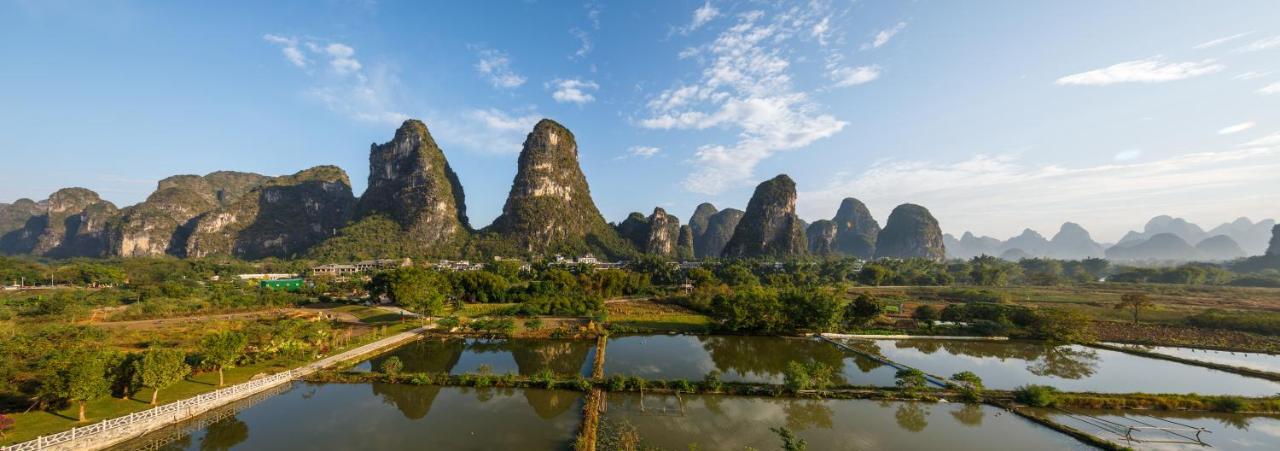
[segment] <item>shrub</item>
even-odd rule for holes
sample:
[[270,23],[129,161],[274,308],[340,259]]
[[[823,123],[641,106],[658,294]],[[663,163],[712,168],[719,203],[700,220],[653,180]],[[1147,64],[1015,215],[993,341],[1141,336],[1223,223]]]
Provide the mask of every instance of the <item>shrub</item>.
[[723,384],[720,378],[721,373],[717,370],[713,370],[704,377],[703,386],[704,391],[713,392],[720,392],[723,387]]
[[1244,406],[1244,402],[1237,397],[1223,396],[1212,399],[1211,403],[1212,409],[1215,411],[1233,413],[1243,410]]
[[613,391],[619,392],[625,390],[627,386],[627,381],[625,376],[619,375],[615,375],[608,379],[608,390]]
[[960,382],[962,387],[962,395],[967,402],[976,403],[982,401],[984,387],[981,378],[974,373],[969,371],[962,371],[951,376],[951,379]]
[[693,385],[689,381],[681,379],[674,382],[673,384],[675,389],[680,392],[692,393],[695,392]]
[[917,369],[900,369],[895,375],[895,385],[900,389],[906,392],[911,393],[917,392],[927,387],[927,379],[925,374],[921,371]]
[[439,319],[435,322],[438,326],[446,330],[451,330],[457,327],[461,324],[461,320],[456,316],[448,316]]
[[784,386],[793,392],[812,389],[822,390],[831,385],[835,373],[832,367],[821,362],[812,362],[806,363],[790,361],[784,371]]
[[383,373],[393,378],[397,376],[403,368],[403,362],[396,356],[393,356],[382,362],[380,368]]
[[1058,392],[1056,388],[1048,386],[1031,384],[1018,387],[1014,391],[1015,400],[1023,404],[1034,407],[1048,407],[1056,404]]
[[575,378],[574,383],[576,389],[585,392],[590,391],[593,385],[589,380],[580,375]]
[[543,322],[541,318],[534,318],[527,320],[524,324],[525,328],[532,330],[539,330],[543,326]]

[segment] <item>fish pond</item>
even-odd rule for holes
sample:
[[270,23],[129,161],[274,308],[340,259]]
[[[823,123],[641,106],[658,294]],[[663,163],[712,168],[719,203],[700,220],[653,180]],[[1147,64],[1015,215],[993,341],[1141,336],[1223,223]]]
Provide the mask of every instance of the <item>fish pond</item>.
[[[1221,413],[1162,411],[1136,411],[1032,409],[1035,414],[1119,445],[1139,450],[1197,450],[1210,449],[1275,450],[1280,448],[1280,417]],[[1202,428],[1207,431],[1196,435],[1197,428]]]
[[1107,343],[1113,346],[1127,347],[1143,351],[1191,360],[1251,369],[1276,373],[1280,373],[1280,355],[1271,354],[1216,350],[1182,347],[1154,346],[1112,343]]
[[1280,383],[1192,365],[1076,345],[1055,345],[1030,341],[992,341],[905,339],[901,340],[846,340],[850,345],[875,352],[893,361],[944,377],[963,371],[972,371],[980,377],[987,388],[1010,389],[1027,384],[1049,385],[1064,391],[1109,393],[1195,393],[1211,395],[1270,396],[1280,393]]

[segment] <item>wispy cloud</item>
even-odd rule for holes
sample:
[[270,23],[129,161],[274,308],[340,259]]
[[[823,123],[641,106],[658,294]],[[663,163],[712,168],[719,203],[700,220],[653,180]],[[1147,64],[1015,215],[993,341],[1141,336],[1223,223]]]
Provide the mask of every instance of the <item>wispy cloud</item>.
[[660,153],[660,148],[649,146],[634,146],[629,148],[627,152],[629,157],[637,157],[645,159],[648,159]]
[[1114,160],[1119,162],[1128,161],[1134,160],[1138,158],[1142,155],[1142,149],[1128,149],[1118,153],[1114,156]]
[[280,46],[282,54],[292,64],[300,68],[306,68],[309,63],[298,46],[298,39],[291,37],[287,37],[271,34],[264,34],[263,39],[270,43]]
[[510,60],[506,53],[497,50],[482,48],[478,51],[478,61],[476,65],[477,72],[494,87],[500,89],[511,89],[519,87],[527,81],[525,77],[512,70]]
[[900,32],[907,26],[907,22],[900,22],[888,29],[882,30],[876,34],[871,42],[862,45],[861,49],[865,50],[877,48],[881,47],[888,43],[892,38]]
[[1236,49],[1237,52],[1253,52],[1280,48],[1280,36],[1274,36],[1258,40],[1257,40],[1249,44]]
[[1150,58],[1119,63],[1103,68],[1061,77],[1055,83],[1059,85],[1085,85],[1102,86],[1120,83],[1155,83],[1182,80],[1221,71],[1226,67],[1211,60],[1196,62],[1167,62],[1160,56]]
[[1276,147],[1280,146],[1280,132],[1276,132],[1261,138],[1247,142],[1241,145],[1243,147]]
[[598,90],[599,86],[595,82],[576,79],[558,79],[549,83],[548,87],[553,89],[552,98],[559,103],[573,103],[581,105],[592,102],[596,99],[591,92]]
[[514,154],[520,151],[524,137],[542,117],[530,108],[513,114],[499,109],[470,109],[455,117],[451,116],[436,119],[442,126],[435,129],[442,141],[455,144],[480,153],[505,154]]
[[571,28],[570,32],[579,42],[579,46],[570,57],[570,59],[579,59],[584,57],[590,53],[593,48],[590,34],[584,30],[577,28]]
[[687,34],[702,27],[720,15],[720,11],[712,5],[710,1],[706,1],[702,7],[695,9],[690,24],[680,30],[682,34]]
[[836,87],[844,87],[858,85],[870,82],[876,80],[881,75],[881,68],[877,65],[869,65],[871,66],[849,67],[840,67],[833,70],[828,73],[828,77],[834,81]]
[[1268,95],[1280,94],[1280,82],[1276,82],[1266,86],[1258,90],[1258,93]]
[[[312,79],[313,85],[305,91],[305,95],[321,103],[331,110],[359,121],[397,125],[409,116],[394,109],[395,93],[400,87],[399,77],[394,66],[384,64],[368,69],[356,57],[356,49],[347,44],[339,42],[322,42],[316,39],[302,39],[297,37],[267,34],[262,38],[269,43],[280,47],[287,62],[307,73]],[[313,59],[327,62],[328,71],[324,71],[322,65],[314,71],[311,63]]]
[[1193,49],[1205,49],[1210,48],[1229,42],[1236,40],[1254,33],[1255,32],[1251,31],[1222,37],[1210,40],[1194,46]]
[[1225,127],[1219,130],[1218,133],[1220,135],[1227,135],[1236,133],[1244,131],[1253,128],[1256,124],[1255,122],[1249,121]]
[[821,189],[800,193],[798,209],[803,217],[827,217],[843,197],[855,196],[884,214],[896,204],[910,202],[927,206],[947,231],[971,230],[994,235],[1012,234],[1026,226],[1050,231],[1066,220],[1086,223],[1095,232],[1121,234],[1131,223],[1140,222],[1156,214],[1189,211],[1235,217],[1242,211],[1257,211],[1257,206],[1280,201],[1280,184],[1273,183],[1280,168],[1280,151],[1263,148],[1247,148],[1237,150],[1188,154],[1152,161],[1073,168],[1056,165],[1031,165],[1012,155],[978,155],[962,161],[881,161],[859,174],[842,174]]
[[1235,80],[1241,80],[1246,81],[1264,77],[1270,74],[1269,72],[1246,71],[1248,72],[1241,73],[1231,78]]
[[790,54],[796,37],[811,37],[810,30],[825,17],[812,5],[788,7],[769,19],[764,11],[752,11],[739,15],[737,22],[718,34],[714,40],[702,47],[701,52],[707,59],[701,62],[699,82],[671,87],[650,98],[646,116],[637,122],[641,127],[653,129],[702,130],[712,128],[737,129],[737,142],[730,144],[713,143],[699,146],[692,159],[698,168],[683,181],[686,189],[697,193],[714,194],[749,182],[757,165],[777,152],[802,148],[842,130],[848,124],[828,114],[805,92],[796,88],[792,82]]

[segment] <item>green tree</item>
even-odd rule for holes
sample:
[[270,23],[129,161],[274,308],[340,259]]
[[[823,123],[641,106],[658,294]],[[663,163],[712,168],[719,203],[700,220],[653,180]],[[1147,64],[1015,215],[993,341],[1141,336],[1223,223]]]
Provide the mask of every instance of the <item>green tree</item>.
[[927,379],[924,373],[917,369],[900,369],[895,375],[895,385],[900,389],[908,393],[914,393],[927,388]]
[[1030,333],[1037,338],[1053,342],[1076,343],[1087,343],[1095,340],[1095,334],[1092,327],[1092,320],[1084,314],[1073,311],[1054,309],[1042,309],[1034,312],[1029,325]]
[[788,428],[783,426],[776,428],[771,428],[771,430],[777,434],[782,442],[782,449],[785,451],[807,451],[807,442],[803,439],[798,439],[793,432]]
[[224,331],[208,335],[200,343],[200,352],[204,362],[217,368],[219,378],[218,387],[225,385],[224,372],[225,368],[233,368],[237,361],[242,356],[248,340],[245,334],[234,331]]
[[156,405],[158,401],[158,394],[161,389],[166,388],[182,380],[192,370],[185,362],[185,355],[182,351],[167,349],[153,349],[142,354],[141,358],[134,360],[135,369],[134,373],[138,379],[139,385],[152,388],[153,392],[151,400],[151,405]]
[[400,358],[396,356],[391,356],[382,363],[380,368],[382,372],[393,378],[397,376],[403,368],[403,364]]
[[846,304],[843,316],[844,322],[847,328],[851,328],[864,325],[883,313],[884,307],[883,303],[866,293],[858,295],[851,303]]
[[781,292],[778,298],[784,309],[784,317],[792,330],[807,330],[821,332],[827,331],[836,326],[838,322],[840,313],[840,304],[833,294],[825,290],[811,289],[792,289]]
[[1121,301],[1115,305],[1115,310],[1131,310],[1134,324],[1138,324],[1140,311],[1154,306],[1154,304],[1145,293],[1126,293],[1121,296]]
[[385,277],[385,286],[381,288],[395,302],[407,309],[424,316],[434,316],[439,314],[445,306],[451,289],[447,278],[436,272],[414,267],[398,268]]
[[61,398],[78,405],[79,421],[86,422],[86,403],[110,395],[110,382],[107,377],[106,358],[102,352],[94,350],[73,351],[61,357],[58,364],[59,369],[54,373],[53,388],[53,394]]
[[917,307],[913,312],[912,317],[917,320],[925,322],[930,325],[940,317],[940,313],[936,308],[931,305],[925,304]]
[[962,389],[962,393],[968,402],[976,403],[982,401],[984,387],[982,379],[971,371],[962,371],[952,375],[951,379],[961,383]]

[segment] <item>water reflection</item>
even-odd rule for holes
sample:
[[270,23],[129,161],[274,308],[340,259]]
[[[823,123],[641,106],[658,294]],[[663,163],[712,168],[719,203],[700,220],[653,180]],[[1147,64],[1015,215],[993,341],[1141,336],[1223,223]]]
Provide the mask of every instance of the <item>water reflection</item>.
[[820,362],[839,370],[835,377],[837,384],[864,385],[892,385],[894,371],[871,359],[845,352],[829,343],[808,339],[793,339],[776,337],[727,336],[629,336],[611,338],[608,345],[605,371],[607,375],[639,376],[652,379],[673,379],[699,380],[712,371],[720,371],[722,381],[782,384],[784,370],[790,361],[805,361]]
[[233,416],[209,425],[200,441],[200,451],[222,451],[229,450],[248,439],[249,435],[249,425]]
[[[888,359],[935,374],[946,376],[962,371],[972,371],[982,378],[987,388],[1012,389],[1025,384],[1050,385],[1065,391],[1173,393],[1227,394],[1247,396],[1270,396],[1280,392],[1280,383],[1179,363],[1075,345],[1048,345],[1042,342],[909,339],[905,340],[871,340],[872,346]],[[866,345],[866,340],[851,340],[850,343]]]
[[[1207,448],[1274,450],[1280,448],[1280,417],[1269,415],[1230,414],[1220,413],[1165,411],[1073,410],[1069,413],[1052,409],[1032,409],[1036,414],[1115,443],[1141,450],[1202,450]],[[1127,441],[1124,434],[1125,426],[1142,426],[1155,425],[1178,429],[1170,431],[1146,429],[1135,430],[1130,437],[1140,441]],[[1204,444],[1197,443],[1195,434],[1185,430],[1204,427],[1208,432],[1200,434],[1199,438]],[[1113,425],[1111,429],[1102,429],[1099,425]],[[1119,427],[1119,433],[1115,432],[1114,427]]]
[[380,368],[383,362],[393,356],[398,357],[404,365],[404,372],[447,373],[452,374],[475,373],[484,365],[496,374],[511,373],[530,376],[545,370],[549,370],[562,375],[589,374],[589,358],[594,352],[593,342],[577,340],[526,340],[426,338],[411,343],[374,358],[357,367],[362,370],[371,371]]
[[693,395],[680,397],[611,393],[608,397],[608,408],[604,417],[606,429],[634,431],[642,443],[641,449],[778,449],[777,436],[768,428],[786,426],[807,442],[810,449],[924,449],[970,450],[1009,449],[1027,450],[1084,448],[1076,441],[1012,415],[1001,415],[998,409],[981,405],[943,404],[855,400],[814,400]]
[[[371,384],[372,392],[363,384],[317,384],[309,387],[299,386],[292,391],[267,399],[235,416],[197,429],[187,435],[168,442],[164,449],[185,450],[270,449],[369,449],[404,450],[429,449],[515,449],[541,451],[570,449],[580,418],[582,398],[581,393],[533,389],[489,388],[476,390],[453,387]],[[121,445],[117,449],[156,449],[153,435]],[[313,389],[313,396],[303,397]]]

